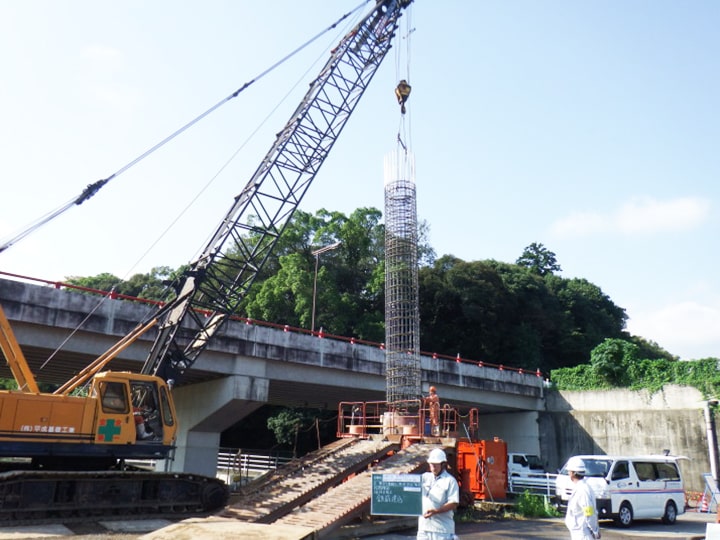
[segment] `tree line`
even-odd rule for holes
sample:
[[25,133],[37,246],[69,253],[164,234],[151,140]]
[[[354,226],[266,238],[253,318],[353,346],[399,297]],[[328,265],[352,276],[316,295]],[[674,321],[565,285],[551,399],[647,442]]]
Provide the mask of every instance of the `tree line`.
[[[634,344],[643,358],[674,358],[656,344],[625,332],[627,314],[596,285],[582,278],[564,278],[556,274],[562,270],[554,253],[539,243],[530,243],[513,264],[491,260],[465,261],[451,255],[437,256],[427,239],[428,225],[421,221],[419,228],[419,276],[420,342],[422,351],[453,355],[460,354],[463,358],[548,372],[553,369],[575,366],[589,361],[591,351],[607,338],[622,339]],[[323,209],[313,214],[298,210],[286,227],[276,247],[241,306],[238,314],[255,319],[310,329],[315,302],[314,324],[328,333],[384,342],[384,251],[385,231],[380,210],[373,208],[360,208],[348,215]],[[137,274],[124,281],[108,273],[87,277],[70,276],[66,280],[72,284],[134,296],[167,301],[175,290],[170,284],[181,275],[183,268],[156,267],[147,274]],[[315,255],[314,250],[336,243],[337,248]]]

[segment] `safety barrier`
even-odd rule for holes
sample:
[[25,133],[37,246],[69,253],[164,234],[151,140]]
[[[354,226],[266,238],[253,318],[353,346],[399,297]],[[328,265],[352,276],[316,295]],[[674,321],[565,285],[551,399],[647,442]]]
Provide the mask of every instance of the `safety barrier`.
[[521,476],[511,476],[508,480],[508,493],[519,495],[527,491],[533,494],[555,497],[555,485],[558,474],[546,473],[529,473]]
[[217,472],[217,476],[225,481],[230,487],[241,485],[267,472],[278,468],[290,462],[293,458],[287,455],[281,455],[277,453],[260,453],[261,451],[253,451],[258,453],[246,453],[239,449],[221,448],[218,454]]

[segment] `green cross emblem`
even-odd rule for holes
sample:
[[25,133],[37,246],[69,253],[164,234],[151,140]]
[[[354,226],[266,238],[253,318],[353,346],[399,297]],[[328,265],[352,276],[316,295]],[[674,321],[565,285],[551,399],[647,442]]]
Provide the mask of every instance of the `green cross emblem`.
[[98,430],[98,436],[102,442],[112,442],[115,436],[120,434],[121,430],[121,426],[115,424],[115,419],[105,419],[101,420],[101,426]]

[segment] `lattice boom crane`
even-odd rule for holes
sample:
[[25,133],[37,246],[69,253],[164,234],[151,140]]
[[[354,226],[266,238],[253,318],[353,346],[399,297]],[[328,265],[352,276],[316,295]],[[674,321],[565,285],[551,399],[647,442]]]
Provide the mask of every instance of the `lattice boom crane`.
[[[18,384],[18,391],[0,391],[0,458],[23,458],[12,471],[0,470],[0,520],[86,515],[204,513],[224,505],[228,499],[227,487],[217,479],[190,474],[129,471],[125,459],[167,459],[175,448],[178,426],[169,380],[176,380],[192,365],[224,323],[235,312],[262,269],[276,243],[389,50],[402,12],[413,0],[378,0],[372,10],[341,40],[247,184],[237,196],[200,255],[190,263],[177,286],[178,295],[54,393],[41,392],[4,314],[0,307],[0,347]],[[103,371],[110,360],[154,326],[159,330],[140,373]],[[84,396],[73,391],[85,384],[88,390]]]

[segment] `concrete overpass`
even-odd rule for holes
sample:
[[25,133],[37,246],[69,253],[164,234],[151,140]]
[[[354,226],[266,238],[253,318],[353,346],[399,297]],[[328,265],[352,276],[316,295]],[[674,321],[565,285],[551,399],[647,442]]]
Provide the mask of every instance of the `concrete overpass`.
[[[363,344],[351,339],[333,339],[291,329],[243,321],[231,321],[217,337],[173,392],[181,427],[173,469],[213,475],[220,433],[265,404],[336,409],[340,401],[381,401],[385,399],[384,350],[377,344]],[[37,379],[42,382],[63,383],[133,329],[154,307],[146,304],[79,293],[61,284],[46,282],[42,285],[19,280],[0,278],[0,301]],[[429,355],[421,357],[423,386],[436,385],[443,403],[477,407],[481,414],[480,433],[483,438],[500,437],[514,448],[539,453],[538,412],[544,409],[544,385],[542,376],[513,369]],[[154,335],[148,335],[127,349],[108,367],[113,370],[139,371]],[[11,377],[9,369],[3,364],[0,376]]]

